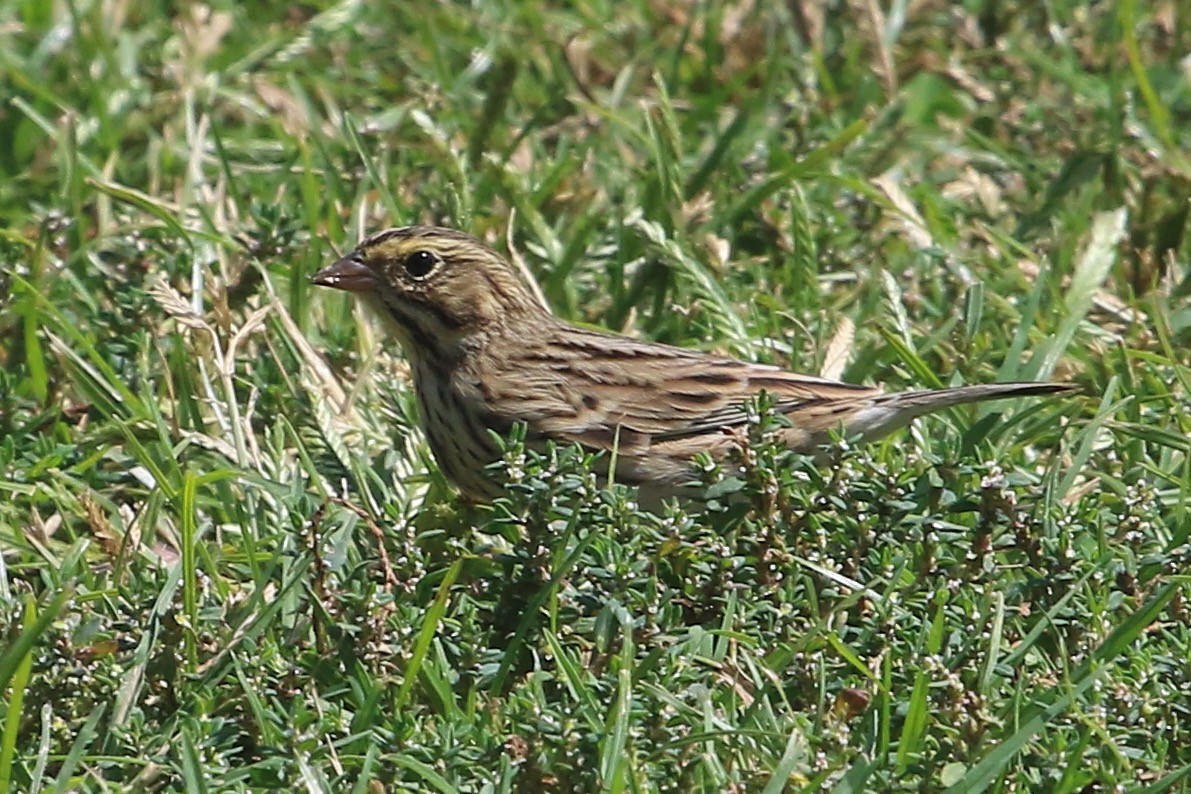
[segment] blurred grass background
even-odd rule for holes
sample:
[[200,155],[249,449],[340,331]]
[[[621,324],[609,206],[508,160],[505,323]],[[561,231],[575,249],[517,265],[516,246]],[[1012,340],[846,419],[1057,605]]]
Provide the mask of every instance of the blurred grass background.
[[[1188,620],[1191,393],[1191,19],[1179,2],[689,1],[134,4],[123,0],[0,0],[0,677],[4,695],[0,790],[664,790],[1185,791],[1191,767],[1191,636]],[[527,263],[557,313],[573,321],[896,389],[1006,379],[1072,379],[1086,397],[953,412],[815,469],[768,446],[758,426],[756,458],[738,482],[745,506],[643,514],[623,490],[599,491],[581,455],[508,453],[521,477],[492,508],[459,506],[421,442],[401,356],[342,295],[312,291],[306,277],[368,232],[418,221],[462,227]]]

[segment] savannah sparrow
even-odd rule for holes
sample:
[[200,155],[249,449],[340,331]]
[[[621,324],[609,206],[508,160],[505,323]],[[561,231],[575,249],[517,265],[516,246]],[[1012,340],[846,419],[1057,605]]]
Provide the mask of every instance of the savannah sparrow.
[[358,293],[399,340],[410,362],[424,430],[440,469],[467,497],[485,501],[501,493],[502,485],[488,465],[501,457],[490,431],[505,435],[517,422],[525,423],[530,444],[550,439],[596,450],[616,450],[615,480],[642,487],[642,496],[650,500],[681,491],[694,477],[689,462],[700,450],[722,460],[737,442],[731,430],[747,422],[743,402],[763,390],[773,397],[773,411],[786,417],[792,426],[779,430],[779,437],[791,449],[806,452],[829,440],[833,428],[870,440],[907,424],[915,417],[962,403],[1070,391],[1073,386],[1056,383],[1007,383],[885,394],[873,387],[842,383],[724,357],[571,326],[551,316],[503,257],[470,235],[444,228],[415,226],[383,230],[313,277],[313,283]]

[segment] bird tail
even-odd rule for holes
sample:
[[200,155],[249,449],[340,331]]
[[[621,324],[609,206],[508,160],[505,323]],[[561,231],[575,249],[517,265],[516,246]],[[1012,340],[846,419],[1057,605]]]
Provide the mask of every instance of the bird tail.
[[906,413],[912,418],[961,404],[1022,397],[1064,394],[1079,390],[1074,384],[1049,382],[1010,382],[1006,383],[982,384],[940,389],[912,391],[883,395],[879,400]]
[[962,404],[1001,399],[1069,393],[1079,389],[1074,384],[1040,382],[1030,383],[1018,382],[975,385],[941,389],[900,392],[880,395],[872,400],[869,406],[860,410],[846,422],[850,431],[859,432],[865,440],[873,440],[908,424],[917,417]]

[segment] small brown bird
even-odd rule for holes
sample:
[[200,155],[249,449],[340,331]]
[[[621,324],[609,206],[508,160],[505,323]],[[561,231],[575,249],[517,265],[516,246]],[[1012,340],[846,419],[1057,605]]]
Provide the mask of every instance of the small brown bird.
[[615,480],[640,487],[647,500],[683,492],[694,476],[690,460],[702,450],[721,460],[736,442],[730,430],[747,422],[742,402],[764,390],[792,426],[778,432],[790,449],[808,453],[829,440],[832,429],[871,440],[903,426],[920,415],[963,403],[1071,391],[1074,386],[1057,383],[1007,383],[884,394],[878,389],[789,372],[773,367],[571,326],[550,315],[502,256],[468,234],[444,228],[415,226],[386,230],[365,240],[354,251],[313,276],[313,283],[357,293],[376,311],[401,344],[411,364],[423,428],[442,472],[470,499],[489,500],[502,492],[502,484],[487,466],[501,456],[489,430],[505,435],[517,422],[525,423],[529,442],[577,443],[592,450],[616,450]]

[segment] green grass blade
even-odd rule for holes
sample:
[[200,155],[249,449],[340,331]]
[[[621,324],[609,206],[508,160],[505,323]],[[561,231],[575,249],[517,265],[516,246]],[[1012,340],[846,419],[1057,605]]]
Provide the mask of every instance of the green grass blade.
[[1064,298],[1064,316],[1055,334],[1043,343],[1038,351],[1033,355],[1027,368],[1031,379],[1045,380],[1051,377],[1060,358],[1069,347],[1079,327],[1092,307],[1096,293],[1102,286],[1117,258],[1117,249],[1126,233],[1127,209],[1121,208],[1116,210],[1099,214],[1093,220],[1089,242],[1077,262]]
[[947,789],[950,794],[970,793],[979,794],[992,785],[1029,741],[1056,718],[1068,710],[1079,696],[1106,672],[1107,665],[1123,653],[1155,620],[1187,583],[1174,581],[1163,585],[1145,605],[1117,627],[1074,674],[1068,684],[1054,688],[1029,709],[1016,730],[997,745],[976,764],[972,766],[960,781]]
[[88,718],[74,738],[69,751],[60,766],[58,775],[55,781],[54,794],[65,794],[69,791],[77,790],[78,781],[73,780],[74,771],[84,755],[98,736],[98,731],[97,727],[107,708],[104,704],[98,704],[91,712]]
[[452,588],[462,569],[464,559],[460,558],[450,566],[438,588],[437,594],[425,616],[400,688],[394,700],[395,708],[399,710],[403,708],[414,684],[417,680],[422,666],[446,609]]
[[[29,683],[32,666],[32,645],[21,655],[14,671],[11,675],[1,678],[6,683],[0,684],[0,692],[4,692],[8,682],[11,682],[3,728],[3,735],[0,741],[0,791],[9,791],[12,778],[12,769],[15,751],[16,739],[20,726],[25,693]],[[30,596],[26,600],[24,623],[31,628],[37,626],[36,601]],[[6,657],[14,651],[10,648],[0,659],[0,666],[7,666]],[[19,643],[23,647],[28,643]]]

